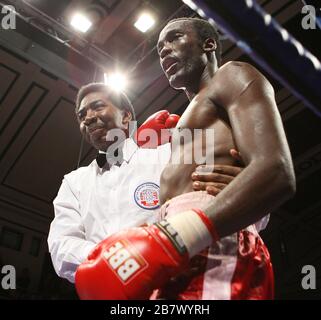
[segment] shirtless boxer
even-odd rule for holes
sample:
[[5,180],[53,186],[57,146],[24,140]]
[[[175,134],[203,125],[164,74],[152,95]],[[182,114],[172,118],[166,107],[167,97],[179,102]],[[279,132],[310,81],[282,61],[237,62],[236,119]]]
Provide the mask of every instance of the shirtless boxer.
[[[185,18],[170,21],[160,34],[157,47],[162,68],[172,88],[184,90],[190,102],[178,124],[172,140],[179,140],[180,132],[184,129],[203,129],[203,137],[194,139],[182,147],[177,143],[172,145],[172,158],[181,159],[180,164],[170,162],[162,173],[160,195],[162,203],[171,198],[161,209],[161,219],[168,218],[173,214],[195,207],[201,208],[214,221],[216,230],[222,240],[218,245],[211,246],[209,251],[195,257],[191,262],[191,267],[194,271],[190,279],[180,277],[163,289],[163,296],[170,298],[195,299],[268,299],[273,297],[273,274],[268,253],[258,233],[265,224],[263,218],[269,211],[292,195],[294,176],[290,154],[274,98],[274,91],[267,79],[253,67],[248,64],[240,62],[230,62],[219,68],[220,60],[220,47],[217,34],[207,21]],[[192,194],[192,186],[188,179],[190,172],[194,171],[196,164],[184,164],[187,154],[192,152],[195,147],[203,147],[203,152],[213,152],[216,163],[233,164],[233,160],[229,155],[229,149],[238,147],[248,167],[224,192],[215,199],[203,192]],[[209,146],[203,144],[206,129],[214,129],[215,137],[215,145]],[[262,263],[259,269],[253,265],[253,256]],[[261,245],[256,248],[251,247],[250,243],[254,242]],[[273,183],[267,173],[277,179]],[[247,196],[256,193],[257,199]],[[283,194],[279,195],[279,190],[286,190]]]
[[[246,167],[216,198],[201,192],[191,194],[193,188],[189,178],[197,163],[184,164],[184,152],[190,153],[196,146],[203,145],[201,139],[182,146],[173,143],[172,158],[182,151],[179,164],[169,162],[161,176],[161,199],[163,205],[160,211],[160,223],[148,227],[132,229],[114,235],[101,244],[85,264],[79,268],[77,289],[82,298],[121,299],[144,299],[156,288],[162,288],[153,296],[157,298],[196,299],[273,299],[273,273],[268,252],[258,233],[265,223],[261,220],[295,193],[295,179],[291,157],[279,113],[277,109],[272,86],[262,74],[249,64],[238,62],[229,62],[219,68],[219,45],[217,33],[208,22],[198,19],[183,18],[169,22],[161,32],[158,41],[158,51],[162,67],[172,88],[184,90],[190,102],[178,124],[178,128],[215,129],[215,144],[205,150],[214,153],[216,163],[232,164],[228,149],[237,148],[241,153]],[[179,130],[174,133],[173,141],[181,134]],[[173,287],[172,279],[176,280]]]

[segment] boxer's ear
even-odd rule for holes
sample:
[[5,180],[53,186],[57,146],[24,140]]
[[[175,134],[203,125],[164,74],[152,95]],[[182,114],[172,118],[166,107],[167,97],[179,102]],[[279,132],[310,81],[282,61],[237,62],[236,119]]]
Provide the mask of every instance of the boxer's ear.
[[129,123],[132,119],[132,114],[131,112],[127,110],[123,110],[123,112],[122,123],[125,124]]
[[211,38],[207,38],[203,43],[203,49],[205,53],[206,51],[206,53],[215,51],[217,47],[217,43],[216,43],[215,39]]

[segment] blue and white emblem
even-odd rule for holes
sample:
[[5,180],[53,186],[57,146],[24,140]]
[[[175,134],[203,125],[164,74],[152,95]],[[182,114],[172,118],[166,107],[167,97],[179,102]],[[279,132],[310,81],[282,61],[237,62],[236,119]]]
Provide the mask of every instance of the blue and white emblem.
[[160,187],[156,184],[151,182],[147,182],[142,184],[137,187],[134,193],[134,197],[136,204],[140,207],[144,209],[153,210],[159,207],[159,191]]

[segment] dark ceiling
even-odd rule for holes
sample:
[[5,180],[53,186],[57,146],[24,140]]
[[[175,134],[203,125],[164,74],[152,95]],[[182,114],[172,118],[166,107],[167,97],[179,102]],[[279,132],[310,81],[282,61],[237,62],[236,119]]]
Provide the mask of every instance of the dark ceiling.
[[[130,80],[128,93],[133,103],[140,123],[156,111],[165,108],[180,115],[188,103],[184,93],[171,89],[162,73],[155,48],[158,33],[167,21],[174,17],[197,15],[179,0],[146,1],[136,0],[31,0],[21,1],[1,1],[14,5],[18,13],[16,30],[0,30],[0,227],[18,230],[23,234],[30,234],[41,239],[42,255],[29,264],[42,276],[37,278],[37,286],[43,279],[44,270],[49,273],[46,239],[49,225],[53,217],[52,201],[60,185],[63,175],[76,167],[80,143],[80,137],[74,113],[74,99],[78,87],[91,81],[103,81],[102,72],[116,67],[128,72]],[[276,98],[286,131],[294,161],[298,184],[296,196],[274,213],[268,227],[262,234],[271,252],[276,276],[277,298],[286,299],[321,298],[321,121],[299,100],[275,80],[267,75],[276,89]],[[301,25],[303,1],[283,0],[258,0],[259,4],[316,56],[321,60],[320,30],[304,30]],[[69,26],[68,21],[72,12],[78,8],[96,17],[97,22],[86,36],[75,33]],[[152,10],[157,17],[156,27],[145,34],[139,32],[132,24],[142,8]],[[222,33],[223,61],[238,60],[254,62]],[[315,266],[317,270],[317,290],[303,290],[301,286],[302,267],[308,264]],[[89,163],[96,153],[86,144],[81,160],[81,166]],[[2,261],[21,261],[3,249],[0,253]]]

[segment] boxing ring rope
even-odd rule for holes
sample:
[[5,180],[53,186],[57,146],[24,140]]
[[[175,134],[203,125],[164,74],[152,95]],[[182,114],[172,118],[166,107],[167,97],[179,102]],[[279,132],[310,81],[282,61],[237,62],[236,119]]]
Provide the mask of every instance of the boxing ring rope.
[[317,115],[321,118],[321,64],[319,60],[306,49],[268,14],[253,0],[184,0],[182,1],[202,17],[207,19],[211,24],[217,24],[224,33],[225,33],[262,68],[286,87],[298,98]]

